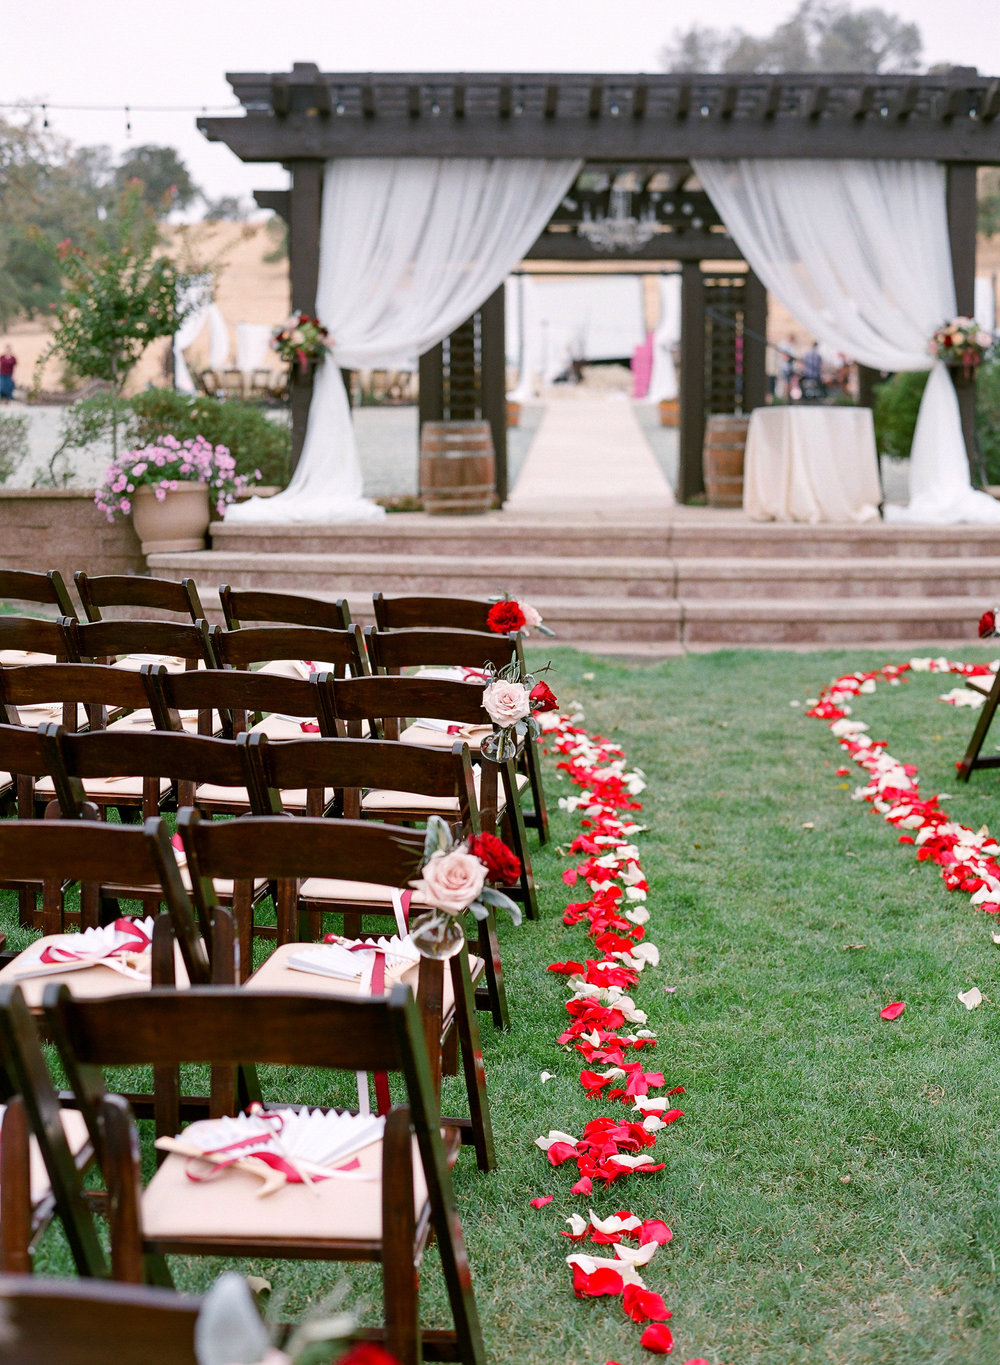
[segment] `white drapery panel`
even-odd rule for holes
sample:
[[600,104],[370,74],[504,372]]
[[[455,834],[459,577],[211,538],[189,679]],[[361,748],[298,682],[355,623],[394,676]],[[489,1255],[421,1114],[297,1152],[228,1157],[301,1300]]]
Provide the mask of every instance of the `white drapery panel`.
[[303,452],[294,477],[282,495],[232,506],[226,515],[230,521],[349,521],[377,519],[384,510],[362,496],[362,477],[347,397],[338,369],[403,367],[438,343],[474,312],[505,279],[540,233],[577,174],[579,161],[407,158],[328,161],[324,181],[317,314],[334,339],[334,351],[318,369]]
[[652,366],[648,391],[644,401],[655,403],[676,398],[678,393],[678,381],[672,352],[680,339],[681,298],[681,278],[678,273],[660,276],[658,283],[660,308],[659,320],[653,338]]
[[886,518],[917,523],[1000,522],[1000,503],[971,487],[957,399],[947,369],[928,354],[927,343],[936,327],[955,316],[956,304],[947,226],[944,167],[928,162],[785,159],[767,160],[696,160],[692,165],[713,203],[754,272],[823,347],[846,353],[875,370],[930,371],[910,454],[910,506],[886,508]]
[[207,320],[210,327],[210,368],[223,369],[228,358],[229,344],[228,331],[222,314],[212,297],[214,282],[211,273],[204,273],[191,280],[181,296],[181,306],[190,309],[180,327],[173,337],[174,369],[174,387],[182,392],[193,393],[196,387],[185,360],[183,352],[198,338]]

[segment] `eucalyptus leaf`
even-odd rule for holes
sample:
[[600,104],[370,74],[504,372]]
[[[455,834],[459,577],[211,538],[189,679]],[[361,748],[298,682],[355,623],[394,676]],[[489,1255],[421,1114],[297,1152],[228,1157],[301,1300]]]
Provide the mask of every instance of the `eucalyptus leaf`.
[[514,926],[520,925],[522,918],[522,911],[520,906],[503,892],[491,887],[485,887],[481,893],[480,900],[486,905],[496,909],[504,909],[509,913]]

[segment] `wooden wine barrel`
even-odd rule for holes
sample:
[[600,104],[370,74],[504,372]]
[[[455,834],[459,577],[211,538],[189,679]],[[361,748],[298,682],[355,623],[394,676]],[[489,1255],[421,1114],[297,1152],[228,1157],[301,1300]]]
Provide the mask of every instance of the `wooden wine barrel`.
[[677,427],[679,423],[679,402],[677,398],[660,400],[659,407],[659,415],[660,425],[664,427]]
[[707,420],[703,450],[703,469],[708,505],[712,507],[743,507],[743,476],[744,454],[749,416],[713,415]]
[[490,425],[485,421],[425,422],[422,427],[419,469],[420,494],[426,511],[432,514],[482,514],[492,507],[495,490],[495,457]]

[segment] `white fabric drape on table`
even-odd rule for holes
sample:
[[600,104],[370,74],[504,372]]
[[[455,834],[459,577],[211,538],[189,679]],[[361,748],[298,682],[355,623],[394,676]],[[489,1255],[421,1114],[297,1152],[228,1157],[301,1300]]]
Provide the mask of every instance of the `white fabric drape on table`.
[[254,499],[227,509],[228,521],[324,522],[377,519],[384,510],[362,496],[362,476],[347,397],[338,369],[401,367],[433,347],[473,313],[503,281],[538,236],[578,172],[580,162],[519,159],[356,158],[327,162],[324,181],[317,314],[334,339],[334,351],[318,368],[302,456],[288,489],[271,499]]
[[848,354],[872,368],[893,371],[930,371],[910,453],[910,505],[886,508],[886,519],[919,523],[1000,522],[1000,503],[971,487],[957,398],[946,368],[927,353],[928,342],[935,328],[955,315],[956,303],[947,225],[944,167],[928,162],[787,159],[697,160],[692,165],[713,203],[754,272],[823,347]]
[[265,365],[272,333],[271,327],[267,324],[241,323],[236,326],[236,367],[243,372],[250,372]]
[[181,307],[190,309],[173,338],[175,389],[192,394],[196,387],[185,360],[183,352],[198,338],[207,320],[210,327],[210,368],[223,369],[228,357],[229,344],[228,331],[222,314],[212,297],[214,281],[212,274],[206,272],[191,279],[180,297]]
[[644,401],[655,403],[676,398],[678,393],[678,383],[673,351],[680,338],[681,296],[681,278],[678,273],[660,276],[658,281],[660,309],[659,320],[653,338],[652,366],[648,390]]

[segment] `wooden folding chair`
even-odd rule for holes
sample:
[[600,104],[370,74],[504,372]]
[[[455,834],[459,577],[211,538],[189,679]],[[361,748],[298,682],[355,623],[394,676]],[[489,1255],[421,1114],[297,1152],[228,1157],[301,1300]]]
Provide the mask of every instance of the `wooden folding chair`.
[[235,589],[228,585],[223,585],[218,589],[227,631],[238,630],[248,622],[306,626],[342,630],[349,630],[352,624],[348,601],[344,598],[331,601],[301,595],[259,590]]
[[[500,635],[488,631],[452,630],[437,628],[390,630],[368,627],[365,632],[365,642],[373,673],[399,674],[405,669],[462,669],[470,680],[483,677],[481,671],[488,662],[498,669],[518,660],[522,677],[527,675],[520,638],[518,634]],[[541,844],[548,842],[548,817],[538,752],[533,740],[524,745],[522,758],[524,771],[529,780],[533,806],[524,813],[525,824],[536,830]]]
[[[485,1354],[420,1018],[408,988],[396,987],[388,997],[366,999],[211,988],[185,992],[153,991],[124,1008],[116,1001],[84,1002],[55,987],[46,994],[48,1028],[85,1114],[103,1094],[102,1066],[152,1064],[159,1067],[196,1063],[233,1068],[245,1062],[336,1071],[398,1073],[405,1084],[406,1102],[388,1110],[382,1140],[355,1154],[368,1180],[332,1178],[314,1181],[310,1189],[291,1183],[266,1199],[254,1198],[259,1181],[234,1168],[207,1182],[190,1182],[185,1157],[170,1154],[146,1188],[142,1189],[135,1131],[124,1108],[108,1112],[105,1122],[113,1276],[138,1283],[150,1273],[163,1283],[169,1278],[164,1258],[168,1254],[382,1262],[384,1287],[384,1327],[373,1333],[403,1365],[416,1365],[421,1355],[485,1365]],[[438,1243],[454,1325],[452,1332],[420,1333],[418,1271],[431,1231]]]
[[0,603],[28,603],[49,606],[55,609],[56,615],[74,619],[77,615],[61,573],[57,570],[51,570],[45,573],[22,570],[0,569]]
[[128,610],[134,620],[140,612],[143,619],[150,619],[146,613],[164,611],[186,618],[193,622],[204,619],[206,614],[202,607],[195,582],[191,577],[178,581],[138,575],[105,575],[91,576],[81,570],[74,573],[74,582],[89,623],[104,620],[102,608],[120,608]]
[[[343,792],[343,814],[350,819],[362,816],[390,824],[412,819],[416,797],[425,818],[436,813],[467,836],[482,832],[469,746],[457,740],[450,751],[399,745],[392,741],[339,739],[319,739],[269,744],[263,734],[250,735],[248,743],[256,758],[261,786],[266,790],[267,804],[258,814],[279,814],[283,811],[282,788],[308,788],[327,783]],[[478,952],[485,970],[485,984],[476,991],[476,1006],[490,1010],[496,1027],[507,1028],[509,1017],[494,911],[478,922]],[[344,910],[345,932],[355,937],[360,932],[360,913],[395,915],[391,899],[378,908],[367,896],[354,913]],[[314,937],[319,933],[319,923],[310,929]]]
[[[404,743],[447,748],[462,739],[474,750],[479,749],[484,738],[493,730],[482,704],[482,684],[425,677],[376,676],[337,680],[321,674],[320,683],[331,687],[335,716],[346,725],[357,726],[363,718],[376,733],[397,734]],[[523,904],[527,917],[538,918],[537,896],[519,794],[529,779],[516,771],[513,757],[501,763],[473,751],[478,770],[476,793],[483,829],[494,833],[498,822],[521,863],[519,883],[508,892]],[[394,807],[395,819],[425,820],[428,812],[417,803],[405,810],[402,804]]]
[[[1000,673],[998,673],[978,713],[974,730],[963,758],[957,765],[957,777],[959,781],[968,782],[973,771],[1000,767],[1000,754],[982,756],[981,751],[1000,702]],[[967,685],[972,685],[976,680],[967,680]],[[984,691],[980,686],[973,690]]]
[[0,1342],[0,1365],[97,1365],[111,1357],[119,1365],[198,1365],[193,1342],[200,1301],[167,1289],[93,1281],[79,1282],[47,1279],[29,1280],[14,1276],[0,1278],[0,1312],[5,1326]]
[[[360,826],[355,822],[257,818],[244,824],[240,841],[232,838],[232,825],[205,825],[194,811],[183,811],[179,823],[201,918],[210,921],[216,904],[214,887],[220,877],[246,881],[248,872],[278,883],[279,945],[245,983],[252,990],[308,991],[355,997],[360,983],[305,972],[291,965],[301,957],[303,948],[318,939],[321,928],[303,940],[300,928],[303,915],[317,915],[320,910],[341,914],[348,903],[372,915],[393,916],[391,893],[403,891],[421,863],[423,836],[390,827]],[[456,1044],[460,1050],[470,1112],[468,1119],[447,1119],[475,1149],[480,1170],[494,1166],[493,1141],[472,982],[484,979],[485,961],[462,952],[450,960],[447,976],[440,961],[426,959],[402,972],[401,981],[413,989],[421,1008],[434,1084],[439,1088],[443,1065],[451,1072],[457,1069]],[[404,938],[409,896],[404,896],[395,931]],[[421,901],[414,897],[412,912],[418,913]]]

